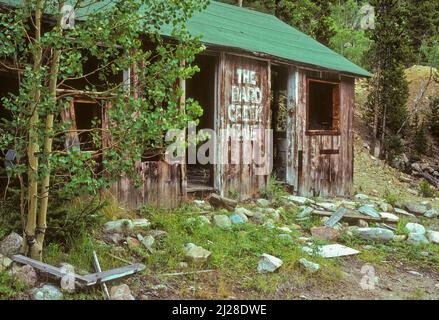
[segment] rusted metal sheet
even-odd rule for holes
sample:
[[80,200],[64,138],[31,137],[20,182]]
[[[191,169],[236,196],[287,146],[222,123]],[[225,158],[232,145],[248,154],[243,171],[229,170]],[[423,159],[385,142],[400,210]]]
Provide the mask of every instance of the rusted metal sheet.
[[216,128],[219,139],[217,154],[217,186],[223,196],[228,196],[232,193],[239,194],[241,199],[252,197],[262,188],[266,185],[267,178],[272,165],[266,161],[260,160],[254,155],[260,155],[263,159],[267,152],[271,152],[269,139],[264,129],[269,129],[270,81],[270,68],[268,62],[226,54],[221,54],[219,77],[220,84],[219,109],[217,115],[218,123]]
[[[287,181],[299,194],[310,196],[318,195],[322,196],[349,195],[351,191],[353,180],[353,132],[352,123],[354,100],[354,78],[340,77],[334,74],[316,73],[299,69],[297,81],[297,105],[295,110],[289,112],[289,126],[293,127],[289,136],[290,144]],[[313,134],[307,134],[307,93],[308,77],[319,77],[323,80],[336,81],[340,83],[340,95],[335,97],[335,102],[339,107],[334,115],[336,121],[335,126],[339,127],[339,135],[333,132]]]

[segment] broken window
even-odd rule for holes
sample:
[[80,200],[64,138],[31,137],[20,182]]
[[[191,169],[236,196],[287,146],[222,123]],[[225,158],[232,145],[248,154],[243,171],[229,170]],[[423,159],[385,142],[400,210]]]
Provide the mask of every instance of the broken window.
[[308,105],[307,126],[308,134],[339,134],[339,105],[340,87],[339,83],[312,79],[308,79],[308,86],[307,99]]

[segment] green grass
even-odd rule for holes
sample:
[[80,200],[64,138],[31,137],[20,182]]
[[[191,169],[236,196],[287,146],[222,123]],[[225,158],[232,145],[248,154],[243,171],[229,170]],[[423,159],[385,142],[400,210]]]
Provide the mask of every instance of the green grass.
[[13,279],[5,270],[4,272],[0,272],[0,300],[7,300],[11,299],[16,298],[18,294],[23,293],[27,288],[25,284],[21,282],[16,279]]

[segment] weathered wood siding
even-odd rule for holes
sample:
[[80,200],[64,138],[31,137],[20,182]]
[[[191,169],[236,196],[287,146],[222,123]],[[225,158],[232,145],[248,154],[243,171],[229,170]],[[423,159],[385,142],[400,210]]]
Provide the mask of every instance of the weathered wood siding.
[[136,170],[141,180],[140,188],[136,188],[135,183],[131,179],[122,177],[119,181],[112,186],[110,190],[111,194],[116,197],[122,206],[131,209],[136,209],[148,204],[154,207],[167,208],[174,208],[178,207],[186,196],[186,192],[183,185],[182,172],[182,168],[181,164],[169,164],[163,161],[152,161],[148,162],[138,162],[136,165]]
[[314,78],[318,77],[324,80],[333,79],[334,75],[329,76],[324,73],[312,73],[301,69],[296,73],[291,73],[290,93],[291,101],[289,116],[289,122],[292,126],[289,132],[290,139],[287,181],[298,194],[307,196],[318,195],[322,196],[347,195],[351,193],[353,178],[353,130],[352,126],[354,101],[354,89],[355,83],[353,78],[336,76],[340,84],[339,119],[340,134],[316,135],[307,135],[307,77],[311,76]]
[[[268,62],[223,53],[220,60],[219,73],[220,92],[217,110],[217,135],[219,140],[216,157],[217,161],[216,178],[216,187],[223,196],[228,196],[232,192],[239,194],[241,199],[250,198],[266,185],[268,173],[262,174],[264,166],[270,165],[266,163],[256,165],[252,159],[254,154],[258,152],[263,156],[270,149],[264,130],[269,127],[270,87],[270,67]],[[232,129],[236,129],[239,138],[232,139],[229,135]]]

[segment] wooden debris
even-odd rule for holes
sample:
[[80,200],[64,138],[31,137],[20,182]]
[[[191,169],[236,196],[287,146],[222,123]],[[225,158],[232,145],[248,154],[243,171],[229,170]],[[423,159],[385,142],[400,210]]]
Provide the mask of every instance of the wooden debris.
[[[348,213],[344,214],[341,219],[341,220],[349,222],[356,222],[359,220],[363,220],[369,222],[375,222],[379,223],[380,222],[384,222],[392,224],[394,224],[397,222],[385,219],[379,218],[374,218],[369,216],[358,214],[352,211],[348,211]],[[335,213],[331,212],[330,212],[314,210],[311,214],[324,217],[330,217]]]
[[237,205],[238,203],[237,201],[227,198],[225,198],[213,193],[213,194],[210,195],[209,199],[209,203],[216,209],[224,208],[228,210],[229,211],[233,211]]
[[323,224],[328,227],[333,227],[342,219],[344,215],[348,213],[348,210],[344,208],[340,208],[332,214],[330,218]]
[[185,272],[173,273],[168,273],[157,275],[160,276],[172,276],[189,275],[193,274],[210,273],[216,271],[214,270],[202,270],[198,271]]
[[[75,281],[86,286],[91,286],[104,283],[110,281],[131,275],[137,272],[144,270],[145,266],[142,264],[137,263],[123,267],[95,273],[83,276],[75,274],[74,273]],[[15,255],[12,259],[16,262],[29,265],[41,271],[49,274],[57,278],[62,278],[68,274],[61,269],[27,257],[20,255]]]
[[[93,259],[95,267],[96,272],[102,272],[99,261],[97,255],[95,251],[93,251]],[[101,286],[102,289],[105,297],[108,300],[110,300],[110,295],[107,287],[105,283],[102,283]]]

